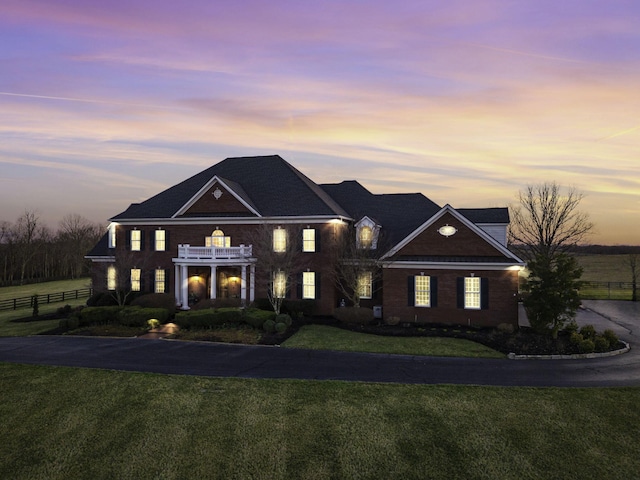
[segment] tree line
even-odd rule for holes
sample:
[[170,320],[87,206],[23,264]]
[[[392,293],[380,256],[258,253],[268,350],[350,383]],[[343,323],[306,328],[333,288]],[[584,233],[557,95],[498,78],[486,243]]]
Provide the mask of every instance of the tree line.
[[56,230],[47,226],[36,210],[26,210],[13,223],[5,220],[0,221],[0,286],[18,285],[60,279],[72,279],[90,275],[90,264],[84,257],[104,233],[104,227],[77,214],[68,214],[63,217]]

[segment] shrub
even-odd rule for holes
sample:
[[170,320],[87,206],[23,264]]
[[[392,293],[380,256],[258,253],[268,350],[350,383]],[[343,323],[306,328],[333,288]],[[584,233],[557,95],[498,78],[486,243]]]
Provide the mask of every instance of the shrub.
[[118,318],[120,325],[132,327],[146,327],[148,319],[155,319],[160,323],[164,323],[169,319],[169,314],[167,310],[163,308],[145,308],[134,306],[136,307],[128,307],[121,310],[118,315]]
[[334,315],[338,320],[345,323],[362,324],[366,324],[370,323],[373,318],[373,310],[369,308],[359,307],[341,307],[336,309]]
[[276,324],[280,323],[284,323],[286,327],[288,327],[292,325],[292,319],[290,315],[281,313],[275,317],[275,320]]
[[116,323],[118,320],[118,314],[122,307],[116,306],[103,306],[97,307],[86,307],[79,312],[79,322],[80,326],[99,325],[104,325]]
[[301,300],[284,300],[282,307],[282,313],[288,313],[291,317],[296,318],[301,318],[305,316],[309,317],[315,313],[317,306],[316,300],[310,299],[305,299]]
[[505,323],[500,323],[496,328],[498,332],[503,333],[509,334],[513,334],[515,330],[515,328],[513,324]]
[[59,322],[59,327],[68,330],[73,330],[79,327],[79,319],[76,317],[68,317],[70,318],[61,319]]
[[278,333],[283,333],[286,331],[287,327],[287,325],[286,324],[282,322],[279,322],[275,324],[275,331]]
[[605,329],[602,335],[602,336],[608,340],[611,347],[612,346],[616,346],[619,342],[619,338],[618,337],[614,331],[610,329]]
[[275,319],[275,312],[262,310],[255,308],[249,308],[244,311],[243,321],[249,325],[255,328],[262,328],[265,322],[270,319],[273,320]]
[[608,351],[610,347],[610,343],[609,342],[604,336],[598,335],[595,338],[594,343],[594,347],[596,352],[603,352]]
[[63,307],[59,307],[56,311],[57,314],[63,316],[61,315],[66,315],[68,316],[72,311],[72,307],[68,304],[67,304]]
[[262,327],[265,332],[269,333],[273,333],[275,330],[276,323],[273,319],[269,319],[264,322],[263,327]]
[[570,334],[569,340],[572,345],[579,345],[584,339],[584,338],[581,334],[576,331]]
[[213,313],[213,322],[217,325],[221,325],[227,323],[238,323],[242,322],[242,310],[236,307],[229,307],[223,308],[215,309]]
[[208,309],[206,310],[191,310],[178,312],[175,316],[175,323],[181,328],[187,329],[210,328],[214,325],[214,309]]
[[398,325],[400,321],[400,317],[394,316],[390,316],[385,319],[385,322],[387,325],[394,326]]
[[257,298],[259,299],[255,299],[253,303],[253,307],[262,310],[269,311],[273,311],[273,308],[270,302],[267,298]]
[[579,327],[578,326],[577,321],[573,320],[570,322],[564,327],[563,332],[569,335],[570,335],[575,332],[577,332]]
[[585,325],[579,329],[580,332],[586,340],[587,339],[594,340],[596,335],[596,331],[593,325]]
[[174,316],[176,309],[176,302],[175,298],[172,294],[164,293],[149,293],[136,298],[131,302],[131,306],[139,306],[145,308],[161,308],[166,309],[170,318]]
[[582,353],[592,353],[595,349],[595,345],[593,340],[589,339],[584,339],[579,343],[578,348],[581,354]]

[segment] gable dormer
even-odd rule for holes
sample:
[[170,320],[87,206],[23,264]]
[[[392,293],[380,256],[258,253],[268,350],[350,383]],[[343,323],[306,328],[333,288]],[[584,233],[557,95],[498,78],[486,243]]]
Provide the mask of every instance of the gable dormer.
[[378,240],[381,227],[380,225],[368,216],[364,216],[355,224],[356,232],[356,237],[357,247],[361,249],[370,249],[372,250],[377,249]]
[[176,213],[175,217],[185,217],[240,216],[261,216],[242,187],[234,182],[215,176],[198,192]]

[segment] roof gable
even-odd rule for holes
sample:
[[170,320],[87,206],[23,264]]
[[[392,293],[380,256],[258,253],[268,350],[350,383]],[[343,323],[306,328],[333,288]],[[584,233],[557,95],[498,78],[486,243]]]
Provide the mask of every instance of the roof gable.
[[505,247],[459,212],[449,205],[445,205],[442,209],[421,225],[391,249],[383,258],[395,257],[464,257],[468,258],[472,257],[493,258],[516,263],[524,263]]
[[261,216],[244,190],[237,183],[214,176],[211,180],[196,193],[174,216],[242,216],[249,215]]

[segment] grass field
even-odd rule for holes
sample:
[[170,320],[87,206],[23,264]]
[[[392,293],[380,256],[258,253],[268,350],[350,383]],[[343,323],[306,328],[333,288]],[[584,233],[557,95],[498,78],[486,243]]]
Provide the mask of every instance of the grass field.
[[65,291],[69,291],[87,288],[91,286],[91,280],[88,278],[79,278],[81,279],[54,281],[20,286],[0,287],[0,300],[10,299],[31,296],[36,294],[41,295],[45,295],[51,293],[56,293]]
[[554,389],[398,385],[317,381],[220,379],[65,368],[0,364],[0,385],[2,389],[0,443],[0,478],[14,479],[218,479],[498,479],[636,479],[640,466],[638,439],[640,435],[640,388],[602,389]]

